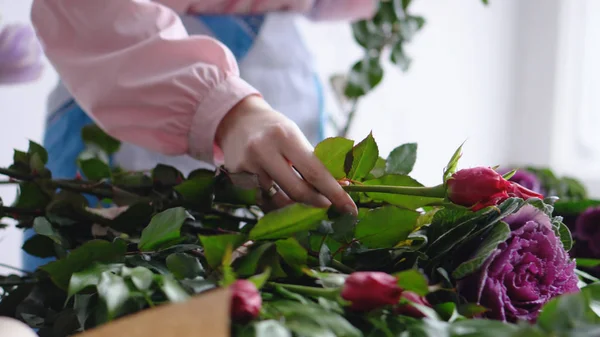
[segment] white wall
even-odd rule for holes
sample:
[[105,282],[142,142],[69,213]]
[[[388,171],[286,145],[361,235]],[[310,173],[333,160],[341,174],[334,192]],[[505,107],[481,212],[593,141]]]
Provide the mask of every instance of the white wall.
[[[467,140],[462,166],[504,164],[508,147],[506,136],[508,121],[507,117],[513,106],[513,93],[517,8],[518,0],[491,1],[491,5],[486,7],[478,0],[458,1],[444,0],[414,0],[414,13],[424,16],[427,22],[422,32],[415,37],[409,49],[414,61],[409,73],[405,74],[388,62],[383,83],[362,102],[350,136],[357,139],[364,137],[372,130],[383,155],[387,155],[394,147],[406,142],[418,142],[419,154],[414,175],[425,184],[436,184],[440,182],[443,168],[454,151],[463,141]],[[328,74],[347,71],[351,65],[361,57],[360,49],[353,43],[350,30],[347,24],[320,24],[307,27],[307,35],[311,42],[322,74]]]

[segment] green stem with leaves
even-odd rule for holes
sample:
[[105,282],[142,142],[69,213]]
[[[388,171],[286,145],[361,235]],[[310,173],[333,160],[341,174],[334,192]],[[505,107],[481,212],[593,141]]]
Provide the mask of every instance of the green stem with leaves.
[[338,297],[341,289],[333,288],[322,288],[307,286],[288,284],[269,282],[268,285],[275,287],[280,287],[286,290],[294,292],[302,295],[316,297],[321,297],[325,298],[334,299]]
[[444,198],[446,194],[446,188],[443,184],[432,187],[417,187],[397,186],[375,185],[356,185],[342,186],[348,192],[378,193],[394,194],[415,196],[435,198]]

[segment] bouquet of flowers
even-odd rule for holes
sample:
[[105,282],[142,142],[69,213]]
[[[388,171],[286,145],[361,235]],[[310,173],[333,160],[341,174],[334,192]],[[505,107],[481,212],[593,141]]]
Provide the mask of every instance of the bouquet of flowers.
[[35,229],[36,234],[22,246],[28,254],[56,259],[29,274],[0,277],[0,316],[16,317],[38,331],[41,336],[66,336],[112,323],[128,315],[210,295],[220,289],[229,289],[230,334],[236,336],[597,336],[600,332],[599,311],[600,287],[591,276],[578,271],[568,253],[573,241],[569,229],[553,211],[557,200],[512,181],[515,170],[503,175],[488,167],[457,169],[462,146],[452,155],[437,186],[425,187],[409,175],[417,158],[417,144],[402,144],[383,159],[371,134],[359,143],[341,137],[324,140],[314,152],[360,207],[358,217],[298,203],[266,214],[261,211],[262,197],[254,176],[230,173],[223,169],[196,171],[185,177],[173,167],[159,165],[150,172],[125,172],[110,168],[105,161],[120,145],[92,125],[82,132],[90,151],[79,160],[82,175],[69,180],[55,180],[45,166],[48,153],[33,142],[27,152],[15,151],[13,166],[0,171],[20,188],[16,204],[0,208],[2,216],[18,220],[18,227]]

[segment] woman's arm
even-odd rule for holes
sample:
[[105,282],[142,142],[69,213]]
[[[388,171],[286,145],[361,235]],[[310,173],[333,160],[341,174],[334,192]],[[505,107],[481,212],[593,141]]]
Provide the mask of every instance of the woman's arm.
[[291,11],[308,14],[309,17],[319,20],[336,20],[341,19],[350,20],[367,18],[374,14],[379,0],[228,0],[161,0],[159,1],[179,12],[212,13],[217,14],[228,13],[236,14],[257,13],[261,13],[277,11]]
[[205,36],[189,37],[178,16],[173,10],[154,2],[139,0],[35,0],[32,9],[32,20],[48,57],[77,101],[107,133],[123,141],[133,143],[161,153],[175,155],[188,153],[201,160],[213,162],[213,142],[218,125],[227,112],[247,96],[258,95],[256,90],[240,78],[236,62],[230,51],[218,41]]

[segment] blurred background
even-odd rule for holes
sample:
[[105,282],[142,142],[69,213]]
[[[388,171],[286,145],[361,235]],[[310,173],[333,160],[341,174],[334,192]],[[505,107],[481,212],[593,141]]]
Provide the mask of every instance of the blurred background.
[[[480,165],[526,165],[549,166],[559,174],[571,175],[581,180],[589,189],[592,197],[600,197],[600,16],[600,0],[491,0],[487,7],[478,0],[413,0],[412,13],[426,17],[427,23],[408,46],[407,52],[414,58],[410,70],[405,74],[392,64],[386,63],[383,82],[361,101],[349,137],[360,140],[372,131],[384,158],[395,146],[408,142],[418,142],[419,154],[413,175],[424,184],[439,184],[444,165],[457,147],[466,140],[461,167]],[[42,78],[33,83],[0,87],[0,168],[12,163],[13,148],[27,149],[29,139],[41,142],[47,95],[56,83],[57,75],[47,63]],[[351,65],[362,57],[362,50],[354,41],[348,24],[302,22],[306,40],[314,54],[323,80],[327,81],[335,74],[347,72]],[[0,263],[19,266],[21,240],[19,231],[10,229],[0,231]],[[1,25],[29,21],[30,0],[0,0]],[[0,184],[0,195],[5,205],[13,202],[16,188]],[[336,107],[335,97],[330,92],[327,104],[333,111]]]

